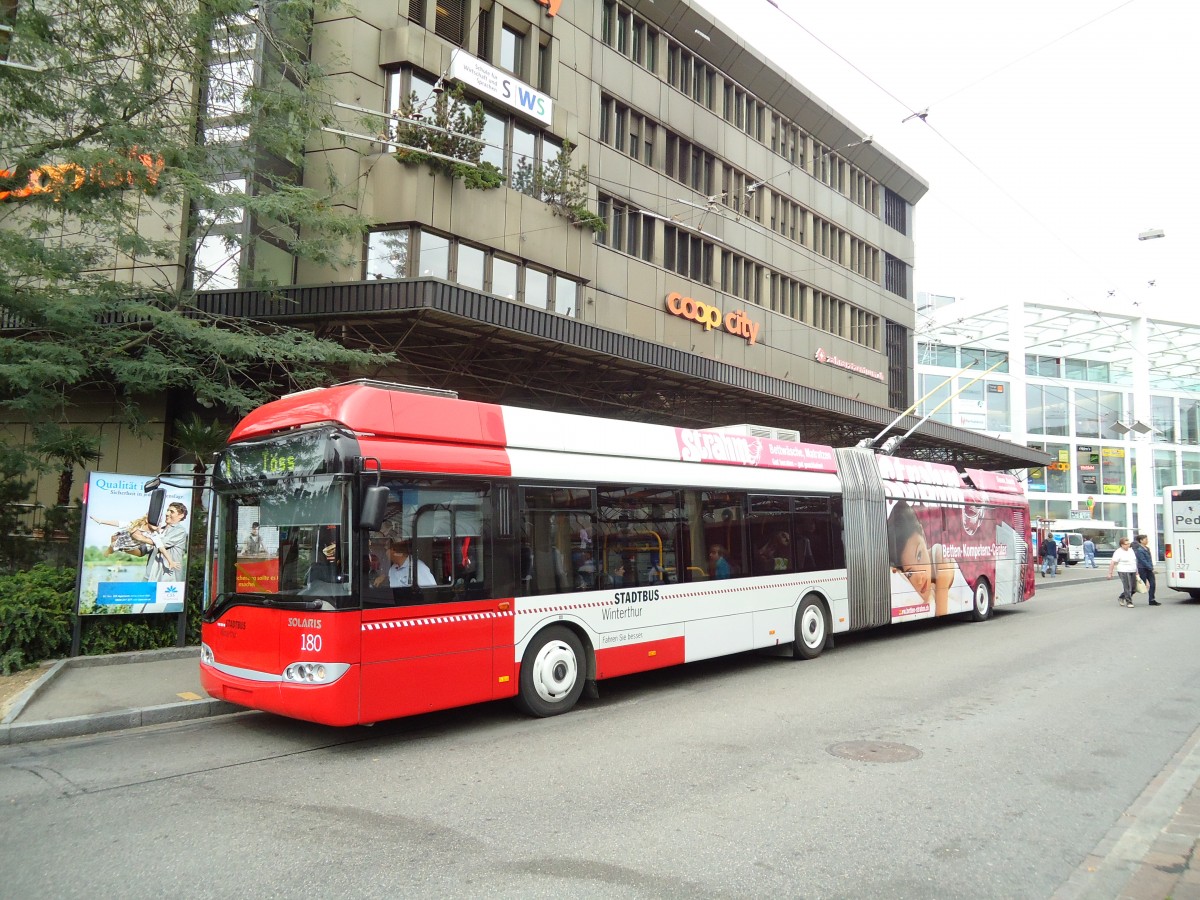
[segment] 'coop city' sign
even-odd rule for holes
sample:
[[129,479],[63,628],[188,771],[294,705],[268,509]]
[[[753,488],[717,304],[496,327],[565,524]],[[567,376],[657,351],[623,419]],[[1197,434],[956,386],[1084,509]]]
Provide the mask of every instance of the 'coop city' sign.
[[744,310],[738,310],[723,316],[719,308],[682,295],[677,292],[671,292],[666,299],[666,308],[673,315],[694,321],[704,327],[706,332],[724,325],[725,330],[748,341],[751,346],[756,343],[761,324],[750,319]]

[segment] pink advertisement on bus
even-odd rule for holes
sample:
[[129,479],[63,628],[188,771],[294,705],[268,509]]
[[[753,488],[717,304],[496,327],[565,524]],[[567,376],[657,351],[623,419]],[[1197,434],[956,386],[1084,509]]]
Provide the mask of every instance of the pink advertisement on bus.
[[893,622],[969,612],[977,602],[1000,606],[1020,602],[1027,595],[1021,507],[966,486],[953,466],[879,457],[880,467],[889,501],[887,525]]

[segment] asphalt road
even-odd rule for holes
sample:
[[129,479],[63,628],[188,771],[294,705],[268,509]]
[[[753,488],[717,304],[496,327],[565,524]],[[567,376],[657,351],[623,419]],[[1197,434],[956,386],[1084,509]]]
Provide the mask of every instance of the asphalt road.
[[837,648],[813,663],[744,655],[601,684],[601,698],[553,720],[526,720],[504,702],[352,730],[336,730],[255,714],[0,749],[0,897],[397,897],[1050,897],[1200,725],[1200,603],[1167,597],[1162,607],[1120,608],[1111,584],[1058,585],[987,623],[931,622],[839,639]]

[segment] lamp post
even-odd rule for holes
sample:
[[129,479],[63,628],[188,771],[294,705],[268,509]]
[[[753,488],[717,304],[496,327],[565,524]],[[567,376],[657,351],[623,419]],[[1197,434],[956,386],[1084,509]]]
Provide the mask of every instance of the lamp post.
[[[1138,319],[1133,322],[1132,333],[1133,356],[1130,363],[1133,376],[1133,421],[1121,432],[1125,437],[1130,431],[1136,468],[1135,487],[1136,492],[1135,503],[1138,531],[1150,537],[1152,559],[1157,559],[1158,531],[1153,437],[1155,430],[1148,422],[1153,422],[1150,395],[1150,365],[1148,340],[1149,328],[1144,304]],[[1154,240],[1166,237],[1163,229],[1149,229],[1138,234],[1138,241]]]

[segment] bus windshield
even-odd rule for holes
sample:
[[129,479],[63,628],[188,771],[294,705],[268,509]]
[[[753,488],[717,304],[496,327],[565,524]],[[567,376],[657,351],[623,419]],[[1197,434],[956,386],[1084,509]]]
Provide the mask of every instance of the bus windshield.
[[352,588],[352,530],[349,526],[349,481],[345,476],[311,475],[220,490],[217,494],[217,514],[214,542],[215,569],[214,598],[236,594],[240,603],[255,600],[278,602],[292,599],[309,602],[313,608],[340,608],[349,605]]

